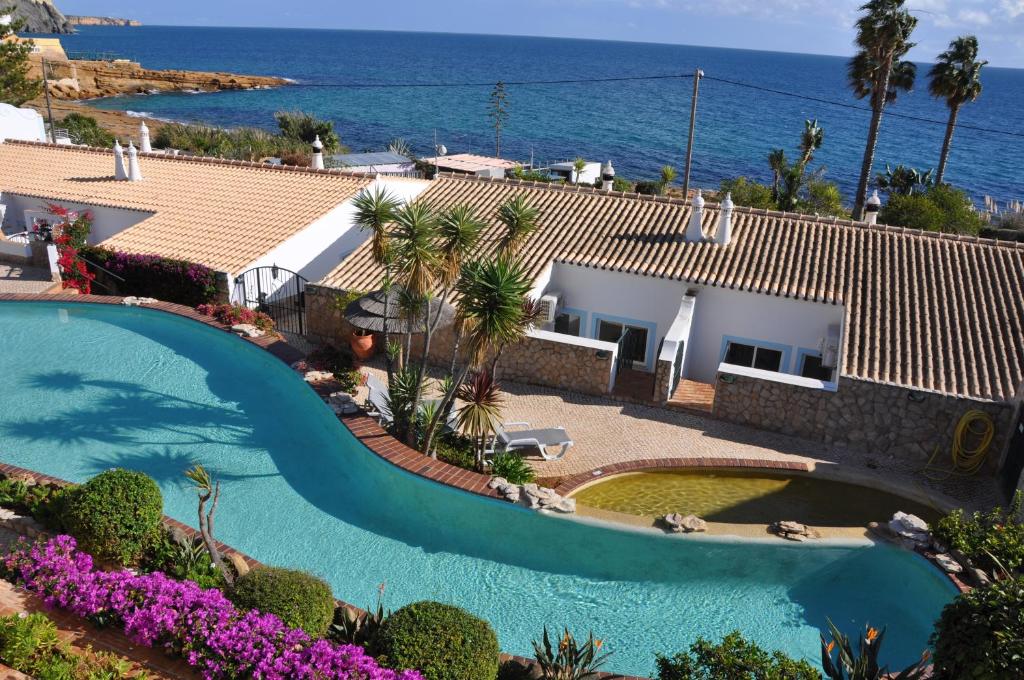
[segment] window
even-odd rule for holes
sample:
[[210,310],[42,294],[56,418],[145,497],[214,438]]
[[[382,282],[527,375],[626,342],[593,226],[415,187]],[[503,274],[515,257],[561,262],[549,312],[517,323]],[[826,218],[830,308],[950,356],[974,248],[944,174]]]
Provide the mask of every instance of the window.
[[626,330],[630,331],[622,350],[622,360],[646,365],[647,356],[648,329],[644,328],[607,321],[599,319],[597,329],[597,339],[608,342],[618,343]]
[[554,332],[562,334],[580,337],[581,321],[580,315],[568,313],[561,313],[556,316],[554,323]]
[[733,342],[729,342],[725,353],[724,362],[733,365],[751,367],[761,370],[777,372],[781,371],[781,365],[783,354],[780,350]]
[[822,360],[821,356],[808,354],[803,356],[800,372],[801,377],[811,378],[827,382],[832,382],[834,372],[832,368],[824,367],[821,364]]

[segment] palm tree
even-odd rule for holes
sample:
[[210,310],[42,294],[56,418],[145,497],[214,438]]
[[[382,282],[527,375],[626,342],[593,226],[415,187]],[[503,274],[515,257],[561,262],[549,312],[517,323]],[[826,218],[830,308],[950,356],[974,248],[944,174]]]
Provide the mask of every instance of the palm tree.
[[917,69],[913,63],[902,59],[915,44],[908,40],[918,21],[904,7],[905,0],[870,0],[859,8],[866,13],[857,21],[856,44],[860,51],[849,61],[847,70],[849,83],[857,99],[870,98],[872,114],[854,205],[853,219],[862,219],[883,110],[886,105],[896,100],[898,90],[911,90]]
[[824,134],[824,130],[818,124],[816,119],[805,120],[805,129],[801,137],[801,155],[800,164],[805,167],[811,162],[814,152],[820,148],[823,142]]
[[573,163],[573,168],[575,172],[575,184],[579,184],[582,173],[586,167],[586,160],[581,157],[576,157]]
[[[442,259],[436,244],[438,236],[438,216],[430,206],[422,201],[416,201],[402,206],[396,211],[390,236],[395,260],[396,278],[402,287],[409,329],[405,357],[409,356],[412,322],[422,316],[424,337],[423,358],[416,372],[417,385],[421,387],[415,395],[413,414],[417,413],[422,395],[422,387],[433,328],[437,326],[431,319],[432,296],[442,268]],[[416,442],[416,423],[413,417],[407,435],[407,443],[413,447]]]
[[[440,215],[438,229],[441,239],[440,249],[443,262],[440,277],[445,290],[440,299],[447,300],[460,275],[463,265],[476,248],[486,224],[483,220],[477,217],[474,209],[468,205],[455,205]],[[453,328],[454,338],[451,361],[451,373],[454,373],[459,349],[462,326],[457,320]]]
[[506,227],[506,232],[503,236],[499,245],[499,252],[504,255],[516,254],[528,238],[538,227],[539,211],[530,205],[525,195],[519,194],[505,201],[497,210],[497,219]]
[[[449,412],[457,391],[471,368],[480,366],[500,347],[520,341],[527,331],[527,307],[524,303],[532,287],[532,280],[522,261],[504,255],[466,263],[455,289],[458,295],[457,315],[463,325],[463,339],[468,360],[443,396],[434,418],[438,418]],[[427,429],[427,439],[422,450],[431,451],[433,433],[437,428],[433,422]]]
[[773,175],[772,190],[773,199],[777,202],[780,194],[779,193],[781,179],[786,173],[789,166],[784,149],[773,149],[768,156],[768,162]]
[[388,326],[390,315],[391,269],[389,247],[389,229],[401,202],[383,187],[378,186],[372,191],[364,190],[352,200],[355,210],[354,223],[362,230],[371,231],[371,248],[374,261],[385,270],[382,289],[384,293],[384,319],[383,338],[385,349],[386,366],[389,383],[393,376],[393,365]]
[[980,76],[981,70],[989,61],[978,59],[978,40],[974,35],[958,37],[949,43],[949,49],[939,55],[938,59],[929,72],[929,92],[933,97],[945,100],[950,112],[935,180],[935,184],[942,184],[953,135],[960,107],[966,103],[975,101],[983,91]]
[[666,165],[661,168],[660,175],[660,182],[663,190],[673,182],[677,175],[675,168],[670,165]]
[[458,428],[472,439],[477,467],[482,468],[484,451],[486,447],[487,438],[493,434],[499,421],[502,401],[500,386],[489,371],[481,370],[471,374],[456,392],[456,397],[465,404],[458,410]]

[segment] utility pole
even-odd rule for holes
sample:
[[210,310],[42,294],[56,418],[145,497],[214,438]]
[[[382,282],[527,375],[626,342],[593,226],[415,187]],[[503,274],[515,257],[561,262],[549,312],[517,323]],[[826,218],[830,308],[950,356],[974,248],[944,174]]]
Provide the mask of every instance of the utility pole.
[[700,79],[704,76],[704,72],[700,68],[696,68],[694,74],[693,81],[693,92],[692,97],[686,158],[683,182],[683,196],[684,200],[688,200],[689,183],[690,177],[695,126],[695,118],[697,107],[699,84]]
[[44,84],[44,90],[49,122],[50,136],[50,142],[55,144],[56,142],[53,116],[49,91],[48,76],[48,63],[46,58],[41,58],[41,65]]

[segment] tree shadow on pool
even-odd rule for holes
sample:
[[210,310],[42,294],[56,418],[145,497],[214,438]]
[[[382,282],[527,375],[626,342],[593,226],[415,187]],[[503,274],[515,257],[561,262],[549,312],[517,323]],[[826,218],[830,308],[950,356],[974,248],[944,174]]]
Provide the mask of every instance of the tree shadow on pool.
[[[161,450],[141,450],[133,452],[121,452],[103,456],[90,456],[85,459],[86,467],[90,469],[90,474],[94,475],[113,468],[121,468],[141,471],[153,478],[160,486],[174,486],[180,488],[190,488],[193,484],[183,476],[186,470],[202,462],[193,454],[165,447]],[[215,465],[203,464],[214,479],[228,483],[257,478],[279,477],[280,473],[256,474],[235,474]]]

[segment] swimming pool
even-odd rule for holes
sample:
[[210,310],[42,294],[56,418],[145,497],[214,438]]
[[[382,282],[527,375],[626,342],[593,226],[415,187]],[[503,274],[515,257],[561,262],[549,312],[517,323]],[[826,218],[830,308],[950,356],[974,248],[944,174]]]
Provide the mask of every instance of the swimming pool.
[[656,650],[671,654],[688,646],[699,634],[715,640],[735,628],[764,646],[817,662],[819,629],[829,617],[850,634],[865,623],[888,627],[883,658],[894,665],[912,662],[925,646],[932,622],[955,593],[945,577],[918,556],[883,545],[804,545],[659,536],[541,515],[426,481],[391,466],[366,450],[286,365],[238,338],[178,317],[146,309],[59,303],[0,303],[0,460],[77,482],[117,465],[153,475],[163,489],[166,514],[195,525],[195,496],[181,474],[195,461],[204,464],[225,483],[217,520],[218,538],[264,562],[307,569],[326,577],[340,598],[358,605],[372,603],[378,583],[387,583],[386,606],[393,608],[424,597],[458,604],[493,622],[504,651],[528,655],[543,626],[595,632],[613,653],[608,668],[625,673],[651,674]]

